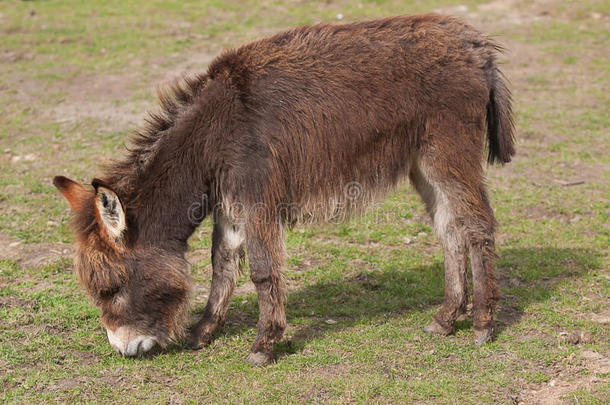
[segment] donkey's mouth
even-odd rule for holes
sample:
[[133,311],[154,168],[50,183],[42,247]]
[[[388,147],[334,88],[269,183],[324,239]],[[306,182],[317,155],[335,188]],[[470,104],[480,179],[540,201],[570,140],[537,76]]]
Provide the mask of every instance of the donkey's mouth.
[[109,342],[116,352],[126,357],[133,357],[142,355],[152,349],[157,344],[157,340],[155,336],[137,335],[128,329],[128,327],[120,327],[114,332],[107,328],[107,334]]

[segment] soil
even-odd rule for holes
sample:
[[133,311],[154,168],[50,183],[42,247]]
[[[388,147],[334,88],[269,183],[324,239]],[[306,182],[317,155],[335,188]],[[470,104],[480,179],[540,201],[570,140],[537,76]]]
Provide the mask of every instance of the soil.
[[34,268],[55,262],[59,259],[65,257],[70,257],[73,253],[73,246],[63,243],[46,243],[24,244],[17,239],[1,234],[0,235],[0,258],[13,260],[21,266],[25,268]]
[[[546,384],[531,387],[522,391],[518,397],[517,403],[522,404],[554,404],[563,403],[565,397],[569,398],[570,393],[580,389],[590,389],[592,385],[601,384],[608,381],[597,375],[610,374],[610,360],[607,355],[604,355],[591,350],[584,349],[577,355],[573,354],[567,358],[564,364],[554,366],[554,372],[555,376]],[[579,372],[584,369],[591,374],[584,376],[578,376]]]

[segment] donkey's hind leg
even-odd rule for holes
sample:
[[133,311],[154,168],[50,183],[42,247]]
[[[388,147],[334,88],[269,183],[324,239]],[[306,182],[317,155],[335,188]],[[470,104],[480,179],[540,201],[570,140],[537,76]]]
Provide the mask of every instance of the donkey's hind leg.
[[[451,269],[453,260],[455,268],[464,269],[466,261],[466,252],[470,253],[473,282],[473,323],[475,335],[475,343],[479,345],[491,340],[493,332],[493,312],[499,296],[496,273],[493,262],[496,256],[494,246],[495,219],[488,201],[484,185],[482,164],[483,140],[482,127],[474,123],[464,125],[457,121],[448,125],[440,123],[430,125],[431,137],[427,147],[420,151],[416,163],[420,174],[431,185],[434,192],[434,213],[435,227],[445,249],[447,267]],[[462,298],[465,294],[465,271],[457,272],[447,271],[451,274],[446,282],[445,302],[434,319],[443,333],[449,330],[447,322],[455,320],[456,309],[462,308],[465,302]],[[437,326],[431,325],[428,329],[433,330]],[[449,303],[453,299],[457,299],[455,304]]]
[[440,189],[427,179],[419,166],[415,161],[410,170],[410,180],[424,201],[428,212],[433,220],[435,231],[441,242],[443,248],[445,268],[445,292],[443,304],[431,323],[423,329],[427,332],[448,335],[454,331],[454,321],[465,312],[468,299],[467,286],[467,280],[468,252],[465,238],[456,221],[454,211],[449,201]]
[[251,274],[251,278],[257,290],[259,310],[259,319],[257,325],[257,336],[252,346],[247,362],[253,365],[264,365],[270,363],[273,359],[273,346],[282,338],[286,325],[286,320],[284,304],[285,296],[285,289],[281,271],[285,261],[284,235],[281,225],[272,220],[270,224],[262,224],[258,226],[252,226],[247,235],[247,248]]
[[477,190],[473,191],[479,200],[482,211],[469,227],[469,245],[472,271],[473,275],[473,322],[475,342],[478,346],[484,344],[492,339],[494,328],[493,312],[500,296],[500,290],[498,284],[498,276],[494,264],[496,257],[494,237],[495,219],[484,187],[482,183]]
[[197,349],[209,344],[218,330],[224,323],[228,310],[231,296],[235,287],[240,268],[240,264],[244,257],[244,253],[242,245],[244,240],[244,233],[240,226],[233,225],[221,215],[217,215],[212,236],[212,261],[213,273],[209,298],[203,314],[197,323],[192,329],[186,348]]

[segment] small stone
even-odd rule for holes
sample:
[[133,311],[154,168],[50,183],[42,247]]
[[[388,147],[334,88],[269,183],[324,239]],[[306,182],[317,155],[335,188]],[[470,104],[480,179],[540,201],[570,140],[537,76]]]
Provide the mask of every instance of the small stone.
[[404,240],[405,244],[411,244],[413,242],[412,238],[408,237],[405,237]]
[[599,20],[604,16],[601,13],[597,12],[591,12],[590,14],[591,18],[596,19],[594,20]]
[[524,284],[518,279],[516,278],[509,278],[508,283],[509,287],[513,288],[516,287],[523,287]]
[[579,339],[581,344],[585,344],[592,343],[594,338],[590,331],[582,331],[580,334]]
[[337,324],[337,321],[332,319],[327,319],[325,322],[328,324],[332,325]]
[[571,223],[575,223],[579,222],[582,218],[582,216],[578,215],[575,216],[568,221]]
[[580,338],[580,333],[577,331],[573,331],[569,333],[563,333],[561,337],[562,341],[575,345],[579,344]]
[[564,342],[569,343],[574,345],[583,344],[587,344],[593,342],[593,335],[588,331],[580,331],[576,330],[578,331],[573,331],[569,333],[565,332],[560,333],[561,339]]
[[338,13],[336,16],[337,20],[342,20],[344,17],[345,16],[341,13]]

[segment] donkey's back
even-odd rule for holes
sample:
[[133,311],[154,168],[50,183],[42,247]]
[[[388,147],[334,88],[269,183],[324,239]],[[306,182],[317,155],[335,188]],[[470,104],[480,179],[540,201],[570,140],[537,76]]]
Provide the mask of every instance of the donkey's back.
[[[455,152],[465,147],[473,165],[479,165],[484,145],[487,125],[496,127],[489,132],[490,160],[508,161],[513,152],[510,116],[510,97],[500,78],[495,62],[496,46],[476,30],[451,17],[435,15],[410,16],[346,25],[320,25],[299,28],[273,36],[225,53],[210,66],[208,73],[211,80],[219,79],[228,81],[245,108],[236,115],[242,124],[235,142],[246,142],[249,147],[233,148],[230,160],[238,162],[248,180],[244,190],[234,190],[248,194],[273,186],[273,195],[259,202],[269,205],[290,204],[293,208],[280,213],[288,220],[326,220],[344,208],[357,208],[369,200],[372,195],[389,187],[408,174],[423,146],[448,149]],[[354,183],[358,184],[358,201],[346,190]],[[228,184],[220,190],[229,190],[234,187]]]

